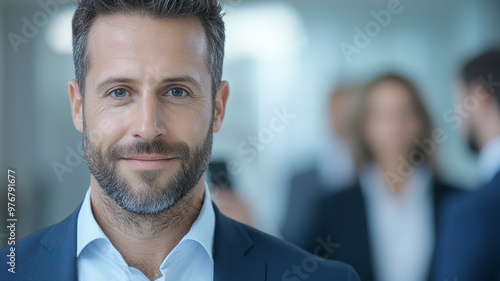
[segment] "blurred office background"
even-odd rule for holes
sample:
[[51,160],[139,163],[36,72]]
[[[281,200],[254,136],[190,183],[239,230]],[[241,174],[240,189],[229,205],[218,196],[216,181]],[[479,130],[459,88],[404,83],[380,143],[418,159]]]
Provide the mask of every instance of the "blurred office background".
[[[457,72],[464,60],[490,46],[500,44],[500,2],[496,0],[421,0],[417,1],[363,0],[348,1],[326,0],[225,0],[227,42],[224,78],[231,83],[231,94],[222,131],[215,136],[213,159],[227,161],[235,190],[249,206],[255,226],[277,236],[287,208],[288,184],[291,175],[315,162],[332,140],[326,105],[331,91],[339,82],[361,83],[386,70],[397,70],[410,77],[420,88],[435,125],[446,132],[448,139],[439,149],[437,156],[443,177],[450,182],[464,188],[472,188],[477,181],[474,158],[467,150],[458,129],[453,128],[442,116],[454,106],[453,93]],[[7,168],[15,168],[17,177],[16,209],[18,220],[18,239],[36,230],[59,221],[71,213],[81,201],[89,185],[89,175],[81,154],[81,136],[73,127],[67,95],[67,82],[74,77],[71,49],[71,19],[75,0],[1,0],[0,7],[0,150],[2,181],[0,193],[1,220],[5,221],[7,189]],[[355,46],[356,27],[364,31],[372,27],[368,43],[350,56],[345,55],[340,47],[343,43]],[[386,26],[373,27],[374,14],[389,6],[397,4],[399,12],[392,15]],[[5,246],[6,230],[0,230],[0,246]]]

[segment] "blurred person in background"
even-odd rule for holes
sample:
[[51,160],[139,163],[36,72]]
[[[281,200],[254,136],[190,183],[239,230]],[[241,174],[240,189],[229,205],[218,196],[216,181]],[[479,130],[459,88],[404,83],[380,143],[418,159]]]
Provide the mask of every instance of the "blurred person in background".
[[335,88],[329,96],[328,105],[328,120],[331,127],[331,141],[325,151],[320,151],[318,162],[305,170],[297,173],[291,177],[290,182],[288,205],[282,230],[283,239],[298,245],[302,244],[307,237],[307,231],[311,226],[311,218],[314,213],[315,207],[320,200],[333,192],[339,191],[347,187],[353,183],[355,176],[354,160],[352,155],[352,151],[348,141],[348,133],[350,121],[349,109],[351,108],[353,97],[357,88],[351,85],[342,85]]
[[474,153],[479,153],[478,166],[482,184],[479,190],[470,194],[455,197],[449,200],[444,212],[442,238],[437,253],[436,273],[434,277],[435,281],[450,280],[468,281],[485,280],[500,280],[500,48],[486,52],[473,59],[463,67],[461,80],[458,86],[458,96],[461,104],[465,108],[469,107],[466,117],[460,120],[463,130],[468,139],[469,146]]
[[222,213],[235,220],[249,225],[253,225],[253,221],[250,209],[246,203],[235,190],[231,178],[231,176],[227,168],[227,162],[223,161],[212,161],[208,167],[208,176],[211,189],[211,196],[212,200]]
[[[422,281],[428,279],[433,259],[435,239],[437,229],[440,206],[444,198],[456,190],[439,181],[433,157],[438,142],[433,140],[431,120],[416,88],[408,79],[399,75],[386,74],[369,83],[362,94],[356,111],[353,139],[357,144],[356,157],[358,180],[353,187],[332,195],[319,203],[307,243],[301,246],[317,255],[317,246],[323,242],[337,243],[338,247],[326,257],[351,263],[358,272],[362,280],[369,281]],[[424,142],[427,147],[434,146],[433,152],[423,147]]]

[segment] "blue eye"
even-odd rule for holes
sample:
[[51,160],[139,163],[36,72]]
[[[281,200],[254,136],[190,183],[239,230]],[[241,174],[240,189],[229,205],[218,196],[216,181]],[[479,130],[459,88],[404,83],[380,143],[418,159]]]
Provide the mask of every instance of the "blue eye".
[[179,98],[183,97],[188,94],[187,93],[184,89],[180,88],[171,88],[173,89],[169,90],[168,94],[174,97]]
[[121,99],[127,97],[128,95],[128,91],[122,88],[118,88],[120,89],[115,89],[109,94],[115,98]]

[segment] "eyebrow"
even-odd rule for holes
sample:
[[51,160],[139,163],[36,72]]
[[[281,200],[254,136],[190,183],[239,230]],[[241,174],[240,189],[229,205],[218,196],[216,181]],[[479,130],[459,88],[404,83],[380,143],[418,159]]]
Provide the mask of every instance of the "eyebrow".
[[[197,80],[192,77],[188,75],[182,75],[184,76],[180,76],[165,78],[161,80],[160,84],[183,83],[191,84],[199,90],[201,91],[201,85]],[[121,83],[130,84],[138,84],[137,80],[131,78],[119,77],[111,77],[109,78],[108,78],[104,81],[100,83],[99,84],[96,88],[98,90],[102,90],[106,85],[113,84],[123,84]]]

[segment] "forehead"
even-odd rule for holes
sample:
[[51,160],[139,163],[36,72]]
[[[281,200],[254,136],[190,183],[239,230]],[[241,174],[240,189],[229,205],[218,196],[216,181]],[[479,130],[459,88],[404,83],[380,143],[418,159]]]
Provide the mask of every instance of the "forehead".
[[203,76],[203,72],[208,72],[207,61],[208,53],[206,36],[201,22],[196,18],[153,18],[143,14],[112,14],[112,15],[97,16],[89,32],[87,49],[89,56],[89,75],[105,76],[110,74],[117,75],[123,74],[132,75],[158,74],[165,75],[180,75]]
[[410,104],[412,101],[411,96],[407,88],[395,81],[388,80],[386,81],[382,81],[373,86],[369,94],[369,98],[370,104],[385,105],[391,105],[400,106],[403,104]]

